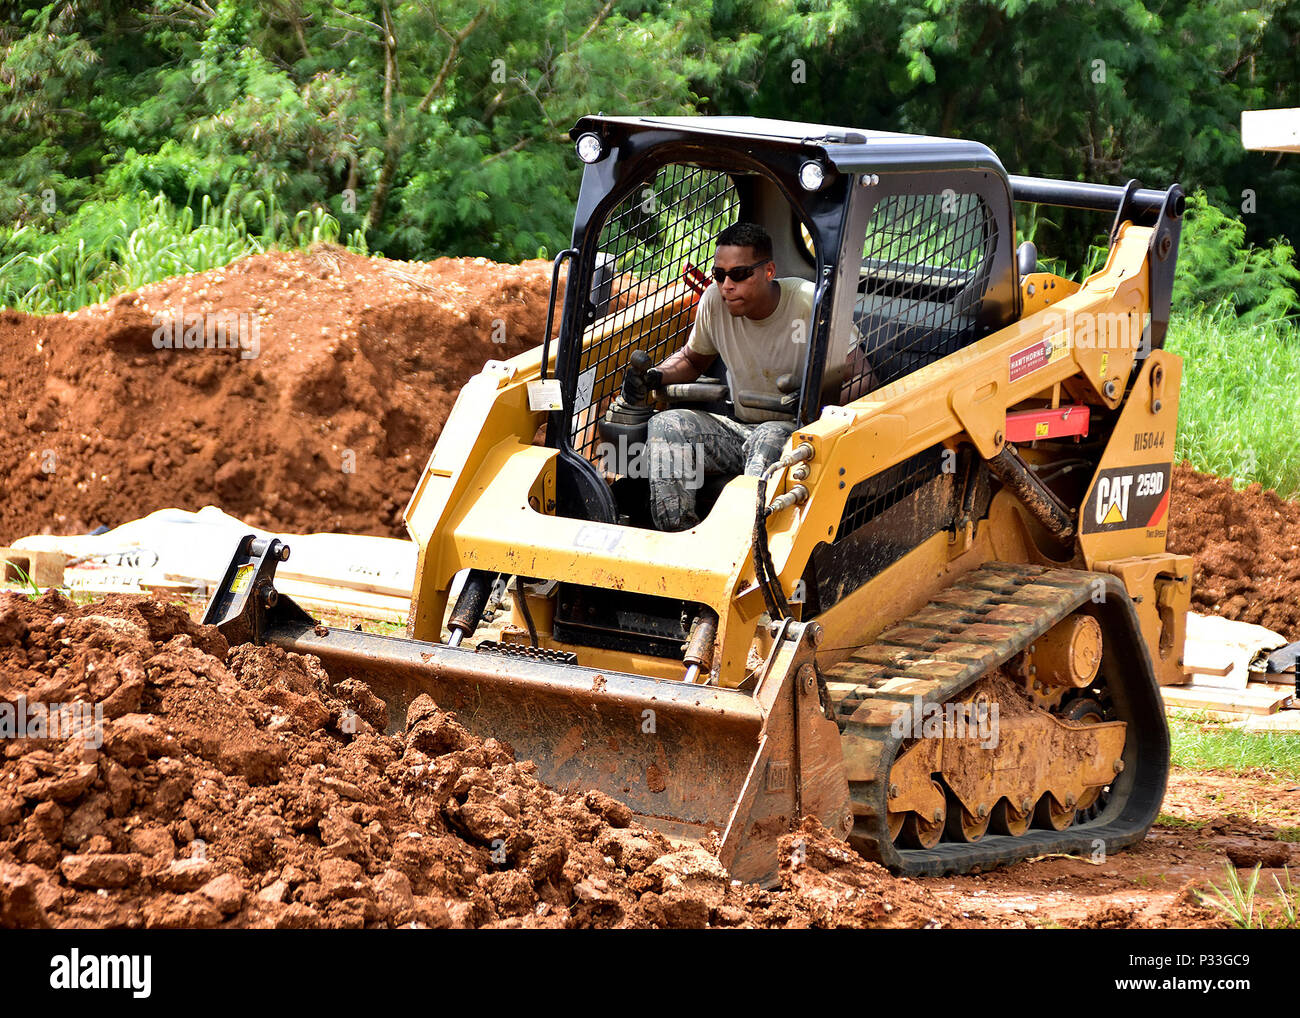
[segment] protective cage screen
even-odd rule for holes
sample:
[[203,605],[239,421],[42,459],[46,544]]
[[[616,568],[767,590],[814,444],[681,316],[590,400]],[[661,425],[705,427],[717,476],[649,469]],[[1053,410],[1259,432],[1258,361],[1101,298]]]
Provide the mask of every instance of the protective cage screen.
[[883,197],[873,211],[865,234],[854,320],[862,339],[850,353],[840,399],[846,403],[954,352],[983,336],[978,317],[991,277],[996,225],[986,203],[979,195],[948,190],[936,193],[898,194]]
[[[696,304],[709,277],[716,234],[739,219],[741,201],[728,173],[680,163],[660,167],[651,178],[633,190],[615,206],[601,229],[593,294],[598,303],[598,317],[586,330],[571,420],[573,449],[597,463],[597,422],[619,390],[629,357],[636,348],[646,350],[655,364],[686,343],[693,322]],[[608,298],[600,291],[607,285]]]
[[942,476],[942,445],[936,445],[855,484],[849,493],[840,523],[832,543],[841,543],[867,524],[938,476]]

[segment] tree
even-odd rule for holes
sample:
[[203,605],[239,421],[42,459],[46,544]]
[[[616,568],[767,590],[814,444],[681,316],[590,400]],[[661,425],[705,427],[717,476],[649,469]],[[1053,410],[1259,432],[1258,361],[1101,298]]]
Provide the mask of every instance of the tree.
[[[1282,0],[1102,0],[1084,4],[1053,0],[937,0],[908,6],[889,0],[808,0],[780,3],[739,0],[715,9],[714,32],[756,31],[763,40],[737,79],[723,79],[713,99],[713,109],[981,140],[995,150],[1012,173],[1122,183],[1135,176],[1151,187],[1180,181],[1187,191],[1202,187],[1220,202],[1236,205],[1247,185],[1259,190],[1259,214],[1246,217],[1249,235],[1256,239],[1283,231],[1290,197],[1300,192],[1300,162],[1264,162],[1242,150],[1237,127],[1241,109],[1295,104],[1300,14]],[[1097,227],[1096,218],[1054,212],[1057,228],[1044,231],[1059,253],[1082,253]]]
[[[205,197],[281,228],[303,208],[328,209],[347,233],[362,229],[375,249],[403,258],[472,253],[513,260],[566,244],[579,175],[566,130],[584,113],[738,113],[978,139],[990,145],[1012,172],[1119,183],[1136,176],[1152,187],[1177,181],[1244,219],[1246,238],[1259,244],[1288,230],[1300,193],[1300,160],[1242,152],[1236,130],[1240,109],[1300,103],[1300,7],[1278,0],[925,0],[478,0],[64,0],[30,8],[0,7],[0,226],[53,230],[142,191],[197,209]],[[1037,231],[1044,252],[1078,256],[1105,224],[1053,210]]]
[[155,0],[136,4],[50,4],[5,27],[0,65],[0,121],[23,150],[9,161],[14,200],[51,183],[63,199],[51,226],[86,199],[110,200],[142,190],[195,206],[204,194],[221,203],[230,193],[283,218],[311,205],[327,207],[348,229],[361,228],[380,249],[403,258],[470,252],[513,260],[565,244],[579,172],[566,132],[575,119],[593,109],[672,114],[695,109],[694,83],[716,77],[705,0],[680,3],[485,1],[468,7],[450,0],[277,0]]

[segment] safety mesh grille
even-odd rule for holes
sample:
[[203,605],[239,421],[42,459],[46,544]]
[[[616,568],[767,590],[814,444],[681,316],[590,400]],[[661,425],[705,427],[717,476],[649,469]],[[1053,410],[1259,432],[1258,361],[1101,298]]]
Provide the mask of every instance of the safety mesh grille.
[[833,543],[838,543],[941,474],[943,446],[936,445],[856,484],[850,491]]
[[651,179],[636,188],[614,208],[600,231],[598,269],[608,275],[609,300],[600,300],[599,316],[587,330],[583,342],[591,341],[582,355],[571,420],[572,445],[576,451],[592,459],[598,439],[596,424],[620,388],[629,356],[634,349],[645,349],[655,364],[686,343],[693,322],[695,307],[707,281],[717,234],[739,219],[739,196],[727,173],[679,163],[660,167]]
[[874,209],[866,233],[853,318],[862,339],[850,353],[840,400],[848,402],[952,353],[983,335],[977,318],[990,281],[996,226],[985,202],[979,195],[948,190],[937,193],[890,195],[881,199]]

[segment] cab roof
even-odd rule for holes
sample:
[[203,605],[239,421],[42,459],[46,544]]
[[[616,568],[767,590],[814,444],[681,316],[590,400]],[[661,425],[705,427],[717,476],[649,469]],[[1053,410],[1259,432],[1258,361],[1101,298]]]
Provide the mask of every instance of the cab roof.
[[571,139],[592,131],[611,141],[636,134],[663,132],[667,141],[674,135],[692,136],[692,140],[708,139],[715,144],[749,146],[758,141],[766,145],[802,149],[810,156],[822,156],[841,173],[877,172],[883,169],[985,169],[1006,176],[1000,160],[987,146],[973,141],[743,116],[619,117],[598,115],[582,117],[570,131]]

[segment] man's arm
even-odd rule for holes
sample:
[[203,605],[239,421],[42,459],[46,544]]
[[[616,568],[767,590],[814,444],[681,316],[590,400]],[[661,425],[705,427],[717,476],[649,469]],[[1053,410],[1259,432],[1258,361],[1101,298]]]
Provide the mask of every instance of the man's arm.
[[686,383],[694,381],[713,363],[715,357],[704,356],[684,346],[657,366],[662,385]]

